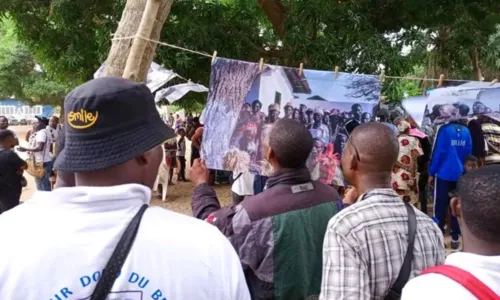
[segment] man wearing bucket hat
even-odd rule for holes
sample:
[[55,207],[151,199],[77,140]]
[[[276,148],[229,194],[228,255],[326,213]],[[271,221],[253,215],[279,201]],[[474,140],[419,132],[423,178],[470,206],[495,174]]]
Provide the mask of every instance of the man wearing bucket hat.
[[67,96],[65,102],[65,144],[55,163],[56,169],[75,174],[75,187],[58,188],[52,192],[38,192],[26,203],[0,216],[0,230],[3,234],[0,255],[0,299],[106,299],[120,297],[134,299],[144,296],[153,299],[250,299],[238,257],[228,241],[216,228],[197,220],[157,207],[148,207],[151,197],[151,191],[163,156],[161,146],[164,141],[174,137],[174,132],[164,124],[155,106],[154,98],[147,86],[116,77],[103,77],[88,82],[78,87]]

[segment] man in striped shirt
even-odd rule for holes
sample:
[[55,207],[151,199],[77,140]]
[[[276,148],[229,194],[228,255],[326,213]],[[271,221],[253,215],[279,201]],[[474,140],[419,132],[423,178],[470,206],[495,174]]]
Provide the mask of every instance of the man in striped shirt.
[[[404,203],[391,187],[391,172],[399,153],[399,141],[389,127],[379,123],[368,123],[360,125],[353,131],[344,151],[341,162],[345,178],[353,186],[358,196],[358,202],[346,208],[332,218],[328,225],[323,247],[323,271],[321,295],[320,299],[383,299],[395,282],[400,272],[408,245],[408,213]],[[413,250],[410,278],[419,274],[421,270],[444,263],[445,253],[442,233],[436,224],[428,216],[413,207],[416,217],[416,232]]]

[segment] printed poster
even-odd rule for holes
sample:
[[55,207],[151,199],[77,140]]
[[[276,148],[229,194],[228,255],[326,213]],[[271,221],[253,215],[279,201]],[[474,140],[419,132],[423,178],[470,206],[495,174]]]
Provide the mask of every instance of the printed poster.
[[237,173],[248,171],[258,174],[269,176],[273,171],[266,159],[265,148],[273,123],[282,118],[293,119],[302,124],[309,130],[314,139],[314,146],[307,164],[315,180],[331,183],[341,155],[349,134],[355,126],[372,120],[372,109],[379,102],[380,84],[377,76],[358,75],[343,73],[339,73],[336,79],[334,72],[305,70],[301,73],[298,69],[266,65],[259,71],[259,64],[221,58],[217,58],[212,67],[208,100],[203,116],[205,127],[202,146],[202,156],[210,169],[215,169],[233,171]]

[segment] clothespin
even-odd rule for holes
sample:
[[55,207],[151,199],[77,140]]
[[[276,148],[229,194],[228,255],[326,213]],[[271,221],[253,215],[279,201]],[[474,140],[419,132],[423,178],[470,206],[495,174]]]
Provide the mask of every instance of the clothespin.
[[260,58],[259,67],[259,71],[262,71],[263,69],[264,62],[264,58]]
[[299,68],[299,75],[301,76],[303,73],[303,63],[300,63]]
[[499,80],[495,79],[489,84],[492,85],[493,85],[497,83],[498,81]]
[[382,70],[380,75],[379,80],[381,83],[385,81],[385,70]]
[[438,86],[438,87],[442,86],[444,81],[445,75],[443,74],[441,74],[439,79]]
[[214,63],[216,59],[217,55],[217,51],[214,51],[213,54],[212,59],[212,63]]
[[335,74],[334,78],[337,79],[338,79],[339,73],[339,67],[337,66],[335,66]]

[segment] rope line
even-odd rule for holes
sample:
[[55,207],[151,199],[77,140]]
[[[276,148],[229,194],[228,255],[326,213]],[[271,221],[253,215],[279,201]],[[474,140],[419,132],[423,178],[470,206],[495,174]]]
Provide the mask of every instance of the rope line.
[[[159,41],[154,40],[138,35],[134,36],[124,37],[116,37],[112,38],[113,41],[120,40],[132,40],[136,38],[161,45],[199,55],[213,59],[213,55],[207,53],[189,49]],[[438,82],[442,79],[430,78],[409,77],[401,76],[393,76],[383,75],[384,78],[409,80],[426,81]],[[368,74],[361,74],[340,72],[340,73],[356,75],[361,76],[380,76],[377,74],[372,75]],[[451,81],[456,82],[467,81],[471,81],[466,79],[465,80],[455,79],[444,79],[444,81]],[[112,36],[116,36],[116,34],[112,34]],[[187,81],[187,79],[180,77]]]

